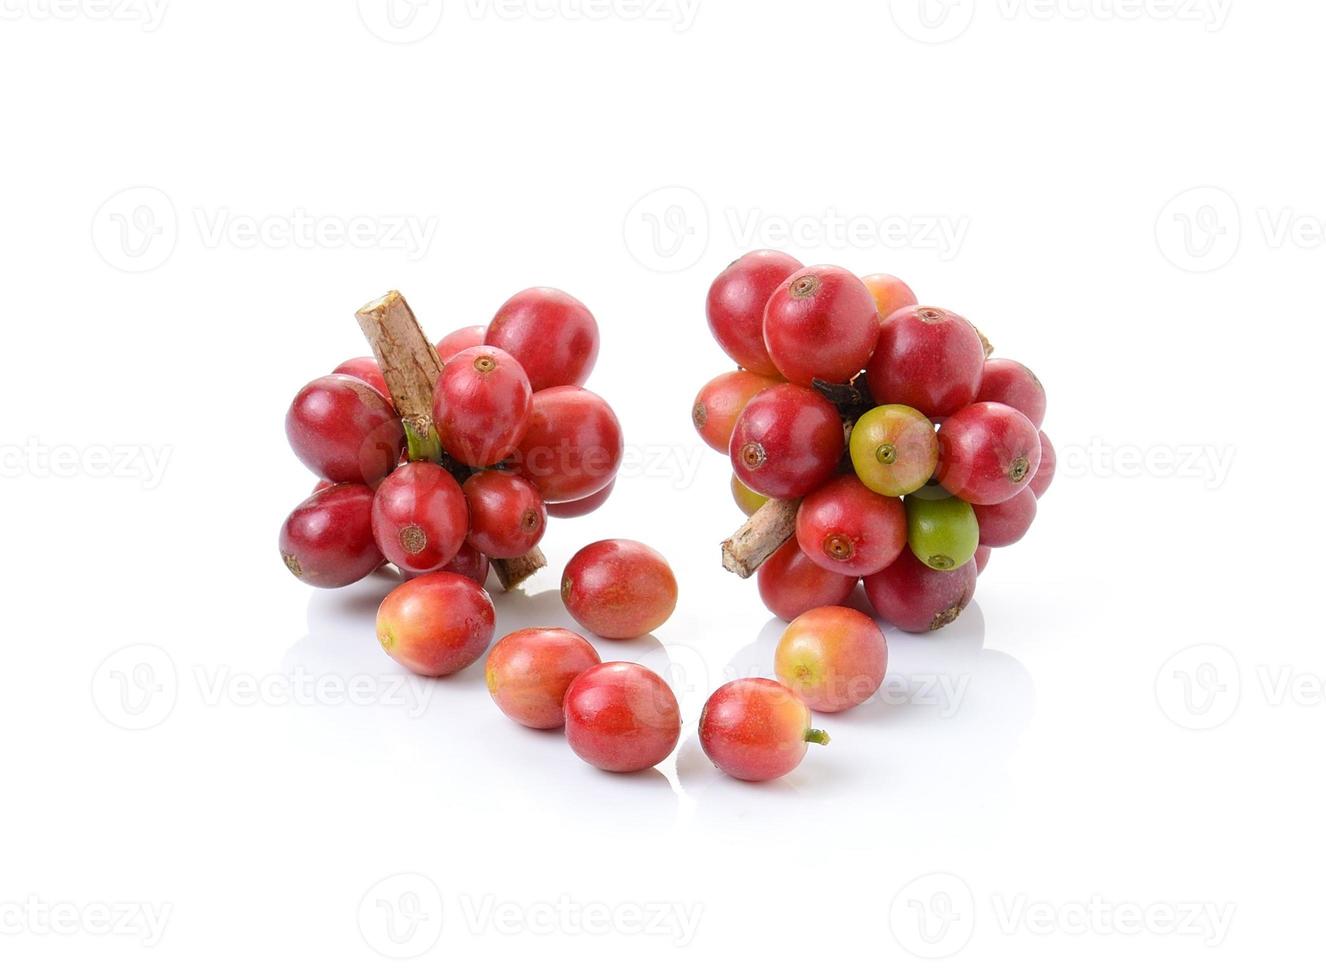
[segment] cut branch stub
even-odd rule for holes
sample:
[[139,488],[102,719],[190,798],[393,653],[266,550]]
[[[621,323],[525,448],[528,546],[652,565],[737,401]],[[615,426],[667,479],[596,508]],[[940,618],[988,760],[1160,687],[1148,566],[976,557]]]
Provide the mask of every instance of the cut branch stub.
[[795,533],[796,517],[801,500],[784,500],[770,499],[730,538],[722,543],[723,567],[743,578],[748,578],[754,574],[762,563]]
[[435,347],[428,341],[409,306],[401,294],[394,290],[357,311],[356,318],[369,343],[382,370],[397,410],[411,435],[421,443],[432,440],[432,416],[433,394],[442,364]]
[[[382,370],[396,409],[405,425],[413,459],[428,446],[428,456],[436,456],[444,466],[463,477],[466,468],[442,454],[437,444],[432,417],[433,393],[443,365],[433,344],[429,342],[408,304],[400,293],[394,290],[358,310],[356,318],[368,341]],[[510,591],[547,564],[544,554],[537,547],[517,559],[493,559],[491,564],[505,590]]]

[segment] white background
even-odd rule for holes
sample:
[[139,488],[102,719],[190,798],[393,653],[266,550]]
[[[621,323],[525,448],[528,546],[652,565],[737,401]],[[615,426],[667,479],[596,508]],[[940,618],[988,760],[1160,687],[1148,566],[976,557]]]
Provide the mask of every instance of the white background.
[[[792,3],[785,0],[451,0],[388,12],[384,1],[3,0],[0,42],[4,137],[0,256],[6,350],[3,397],[5,659],[1,691],[0,968],[7,976],[457,976],[485,972],[662,977],[688,971],[869,976],[1062,976],[1282,974],[1318,957],[1321,914],[1322,643],[1306,629],[1321,600],[1320,452],[1313,437],[1322,374],[1322,5],[1259,0]],[[778,632],[753,587],[721,571],[717,543],[737,526],[724,459],[704,449],[687,422],[693,392],[726,365],[703,323],[706,285],[731,258],[760,245],[910,281],[925,302],[955,308],[1045,380],[1061,471],[1027,540],[994,556],[971,609],[945,634],[918,638],[892,633],[887,695],[825,723],[834,739],[782,782],[750,787],[718,776],[692,734],[704,695],[735,673],[768,673]],[[479,665],[446,682],[412,682],[377,648],[371,620],[389,579],[317,594],[290,578],[275,550],[278,524],[314,483],[286,448],[281,416],[298,386],[365,348],[352,311],[390,288],[402,289],[433,336],[489,317],[506,297],[529,284],[559,285],[590,305],[604,334],[592,383],[620,413],[632,455],[612,503],[589,519],[554,525],[544,543],[552,565],[521,595],[497,596],[500,629],[569,623],[555,593],[561,566],[580,545],[607,536],[639,537],[667,553],[682,583],[678,612],[652,639],[600,648],[669,672],[687,712],[683,745],[659,772],[613,778],[578,761],[559,736],[519,730],[489,703]]]

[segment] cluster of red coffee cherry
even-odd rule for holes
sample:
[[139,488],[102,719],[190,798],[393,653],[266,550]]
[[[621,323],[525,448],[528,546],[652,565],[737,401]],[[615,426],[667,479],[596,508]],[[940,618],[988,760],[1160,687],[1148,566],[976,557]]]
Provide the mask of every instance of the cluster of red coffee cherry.
[[403,422],[381,363],[373,357],[356,357],[300,389],[287,412],[286,431],[292,450],[323,482],[284,521],[279,548],[288,570],[308,585],[331,588],[349,585],[390,561],[406,581],[383,603],[379,635],[387,652],[410,669],[430,677],[451,674],[474,662],[486,650],[493,618],[492,603],[483,586],[491,563],[517,560],[536,549],[550,516],[573,517],[593,511],[607,499],[625,447],[617,417],[603,399],[581,387],[593,368],[599,348],[599,327],[588,309],[572,297],[552,288],[523,290],[503,305],[489,325],[459,329],[424,351],[433,368],[404,382],[436,376],[424,431]]
[[[907,632],[933,631],[952,623],[969,603],[992,549],[1013,544],[1025,536],[1054,472],[1054,449],[1040,428],[1046,409],[1045,393],[1035,374],[1017,361],[990,358],[987,340],[969,321],[947,310],[921,305],[908,285],[888,274],[862,278],[835,266],[807,267],[781,251],[756,251],[737,260],[719,275],[708,294],[708,323],[717,342],[741,367],[705,384],[693,405],[693,423],[706,444],[730,457],[734,498],[751,522],[726,547],[753,543],[753,555],[735,555],[737,571],[757,565],[759,594],[772,613],[792,622],[779,645],[775,667],[780,681],[736,682],[728,699],[774,701],[792,706],[759,711],[795,728],[799,701],[818,711],[840,711],[869,699],[883,682],[888,646],[873,619],[843,605],[860,581],[879,618]],[[820,741],[822,734],[806,726],[808,741]],[[799,762],[805,746],[783,762]],[[749,708],[724,713],[745,718]]]

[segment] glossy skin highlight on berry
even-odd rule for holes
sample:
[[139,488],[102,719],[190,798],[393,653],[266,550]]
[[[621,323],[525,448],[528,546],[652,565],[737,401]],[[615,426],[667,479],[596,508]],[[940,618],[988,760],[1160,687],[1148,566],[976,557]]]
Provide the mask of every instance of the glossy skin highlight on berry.
[[488,328],[484,343],[508,351],[521,363],[535,392],[557,387],[582,385],[591,373],[599,352],[599,329],[594,317],[580,301],[560,290],[536,286],[516,294],[501,307]]
[[865,368],[877,343],[880,329],[879,315],[871,292],[860,279],[846,269],[820,265],[798,270],[778,287],[770,298],[764,314],[764,341],[775,366],[788,381],[805,386],[817,379],[833,383],[845,383]]
[[883,682],[887,666],[887,641],[873,619],[856,610],[834,605],[813,610],[799,616],[785,630],[775,651],[775,671],[780,681],[817,711],[838,712],[864,703],[877,691]]
[[835,473],[843,453],[845,441],[841,419],[832,405],[818,393],[793,384],[781,384],[755,396],[742,412],[733,431],[729,454],[735,475],[749,488],[767,497],[785,499],[805,496]]
[[710,329],[719,346],[735,361],[746,370],[778,379],[779,374],[765,346],[763,333],[765,309],[769,299],[782,282],[802,267],[800,262],[786,253],[769,250],[750,252],[731,264],[716,278],[709,291],[706,306]]
[[972,559],[980,542],[980,529],[972,505],[957,497],[937,496],[910,496],[906,501],[907,540],[912,553],[926,565],[938,571],[954,571]]
[[862,576],[881,570],[893,561],[907,544],[907,519],[902,502],[896,498],[882,496],[869,489],[853,474],[838,477],[810,494],[803,500],[796,517],[796,539],[807,556],[826,570],[848,576]]
[[870,292],[875,302],[881,321],[901,309],[915,305],[919,302],[914,292],[905,282],[891,275],[881,273],[865,276],[862,280]]
[[976,402],[998,402],[1016,409],[1026,416],[1038,429],[1043,423],[1046,412],[1046,393],[1041,383],[1034,373],[1024,365],[1011,359],[990,358],[985,364],[981,384],[976,398]]
[[944,572],[927,567],[907,549],[891,566],[863,580],[867,598],[880,617],[905,632],[920,633],[939,630],[956,620],[972,599],[976,587],[977,569],[974,560],[954,571]]
[[786,686],[770,679],[751,678],[735,680],[720,687],[707,699],[699,723],[699,735],[702,748],[713,764],[726,774],[744,781],[765,781],[779,778],[794,770],[803,760],[809,744],[828,745],[828,734],[813,728],[810,708]]
[[424,676],[439,677],[455,673],[479,660],[491,640],[495,624],[494,608],[487,592],[470,578],[450,572],[433,572],[401,584],[382,601],[377,616],[377,636],[384,650],[394,659],[413,672]]
[[433,404],[433,418],[442,447],[454,458],[471,467],[491,467],[514,453],[526,431],[534,396],[524,370],[512,355],[496,347],[482,346],[459,351],[443,368],[436,385]]
[[311,381],[295,397],[287,413],[285,424],[288,440],[296,456],[316,474],[335,483],[353,482],[374,485],[395,468],[405,442],[404,429],[392,406],[369,384],[347,375],[331,375]]
[[505,471],[486,470],[474,474],[467,479],[462,488],[469,510],[469,530],[467,541],[471,546],[491,558],[506,559],[517,558],[530,552],[543,537],[547,522],[546,508],[533,485],[521,477]]
[[485,668],[485,680],[492,699],[506,716],[526,727],[545,730],[562,727],[565,720],[563,705],[567,689],[577,676],[601,662],[592,644],[576,633],[561,628],[530,628],[514,632],[500,639],[489,653]]
[[404,571],[422,573],[437,570],[455,558],[465,541],[468,527],[468,509],[464,495],[453,477],[440,465],[427,462],[412,462],[399,467],[380,485],[373,500],[372,519],[374,537],[383,555]]
[[306,584],[321,588],[340,588],[364,578],[381,565],[383,559],[372,534],[371,517],[373,491],[362,484],[338,484],[318,491],[301,503],[284,522],[279,537],[279,548],[285,565],[295,577]]
[[760,596],[767,609],[780,618],[789,622],[806,612],[819,607],[840,605],[852,594],[859,579],[827,570],[807,557],[794,535],[761,564],[757,572],[757,585]]
[[535,392],[526,432],[512,460],[512,469],[533,483],[547,504],[580,500],[597,492],[612,482],[620,466],[624,449],[623,435],[616,415],[602,398],[584,389],[575,387],[556,387]]
[[680,711],[675,695],[661,677],[637,663],[610,662],[590,667],[573,680],[567,690],[564,702],[566,737],[572,749],[581,759],[604,771],[623,773],[640,771],[657,765],[669,756],[679,740],[681,728]]
[[1033,481],[1041,460],[1041,440],[1037,429],[1026,417],[1016,410],[1000,403],[981,402],[963,409],[946,420],[939,429],[940,458],[935,477],[946,491],[971,503],[988,505],[1000,503],[1013,497]]
[[599,636],[610,639],[631,639],[648,634],[663,624],[675,609],[678,593],[676,578],[665,558],[655,550],[639,542],[622,539],[611,539],[588,545],[575,554],[567,565],[562,578],[561,595],[566,608],[579,624]]
[[746,371],[727,372],[711,380],[698,393],[692,409],[692,421],[698,434],[709,447],[724,454],[728,453],[733,429],[740,414],[755,395],[778,384],[777,380]]
[[897,405],[882,405],[867,411],[855,424],[850,435],[849,450],[854,470],[861,481],[874,492],[888,496],[900,497],[918,490],[932,477],[938,461],[938,440],[934,426],[926,416],[909,406]]
[[943,419],[975,401],[980,387],[985,359],[985,350],[979,335],[971,323],[958,315],[938,308],[915,306],[899,310],[883,322],[877,347],[867,369],[868,385],[877,403],[907,405],[936,420]]

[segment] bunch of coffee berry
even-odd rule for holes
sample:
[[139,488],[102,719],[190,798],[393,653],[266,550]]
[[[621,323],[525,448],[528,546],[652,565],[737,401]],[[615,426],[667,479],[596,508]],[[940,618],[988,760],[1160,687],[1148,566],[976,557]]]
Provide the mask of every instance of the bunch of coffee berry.
[[1033,373],[1017,361],[989,358],[989,343],[969,321],[943,309],[919,305],[912,290],[891,275],[858,276],[835,266],[806,267],[781,251],[756,251],[737,260],[719,275],[708,294],[707,315],[714,338],[742,368],[711,380],[699,393],[693,408],[694,425],[707,444],[731,457],[734,497],[751,520],[724,545],[724,565],[744,577],[758,572],[759,592],[770,611],[789,621],[815,608],[842,604],[860,580],[878,616],[906,632],[936,630],[955,620],[969,602],[991,549],[1014,544],[1027,532],[1054,471],[1054,449],[1040,429],[1046,410],[1045,392]]
[[538,547],[549,516],[572,517],[590,512],[607,500],[623,454],[623,436],[616,416],[603,399],[583,388],[600,349],[597,323],[584,304],[555,289],[526,289],[506,302],[487,327],[467,327],[430,345],[401,295],[394,292],[359,311],[358,319],[377,356],[351,359],[298,391],[286,416],[286,432],[295,455],[323,480],[283,523],[279,549],[289,571],[306,584],[335,589],[356,582],[390,561],[406,581],[387,597],[379,614],[379,638],[388,653],[415,672],[435,677],[456,672],[479,659],[491,638],[494,619],[492,601],[483,587],[491,564],[505,588],[511,588],[545,563]]

